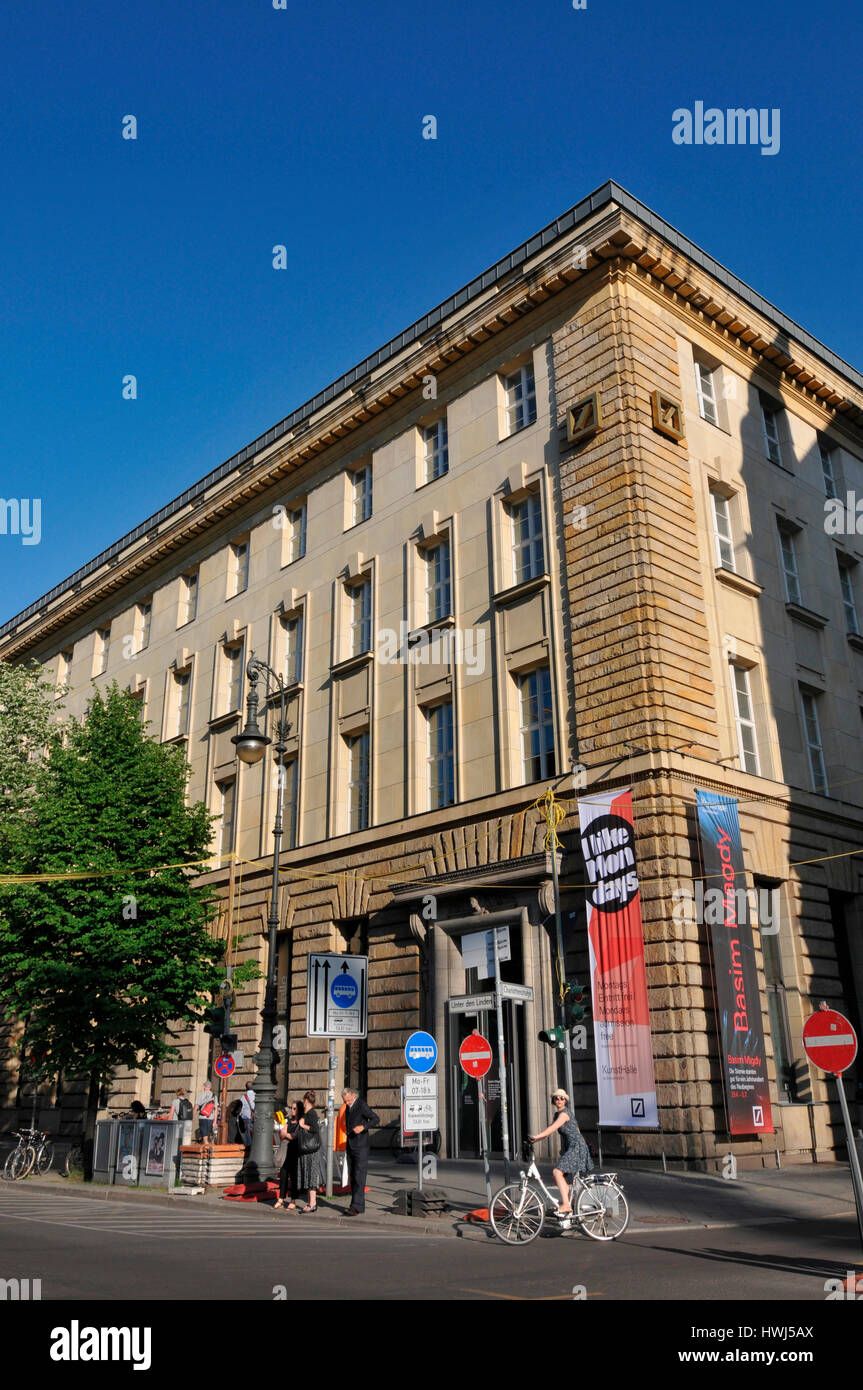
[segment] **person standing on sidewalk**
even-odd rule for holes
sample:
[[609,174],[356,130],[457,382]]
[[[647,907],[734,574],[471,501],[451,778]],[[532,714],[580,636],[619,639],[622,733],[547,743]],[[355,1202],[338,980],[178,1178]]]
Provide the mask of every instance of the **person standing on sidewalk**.
[[352,1217],[365,1212],[365,1186],[368,1167],[370,1143],[369,1129],[380,1124],[379,1118],[353,1088],[345,1088],[341,1094],[346,1107],[344,1118],[346,1133],[348,1171],[351,1188],[351,1204],[346,1213]]
[[243,1142],[247,1149],[252,1145],[255,1102],[255,1091],[250,1087],[243,1092],[240,1114]]
[[198,1111],[202,1145],[210,1146],[213,1129],[217,1118],[217,1104],[212,1089],[211,1079],[206,1079],[196,1101]]
[[[280,1169],[279,1196],[274,1208],[295,1211],[298,1188],[298,1172],[299,1154],[298,1139],[299,1121],[303,1116],[305,1107],[303,1101],[295,1101],[291,1103],[287,1122],[278,1129],[281,1142],[279,1169]],[[290,1187],[290,1202],[286,1200]]]
[[306,1188],[308,1205],[300,1209],[300,1214],[308,1214],[316,1211],[317,1201],[317,1189],[325,1179],[325,1168],[322,1158],[320,1123],[315,1107],[316,1097],[314,1091],[306,1091],[303,1096],[304,1112],[298,1123],[297,1137],[299,1154],[298,1167],[298,1189]]

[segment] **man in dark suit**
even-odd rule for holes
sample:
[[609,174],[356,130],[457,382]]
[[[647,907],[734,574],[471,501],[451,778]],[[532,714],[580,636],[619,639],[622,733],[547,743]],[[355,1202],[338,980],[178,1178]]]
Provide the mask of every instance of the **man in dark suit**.
[[354,1216],[365,1212],[365,1188],[370,1146],[369,1129],[380,1124],[379,1118],[353,1088],[344,1088],[342,1098],[346,1106],[345,1117],[348,1168],[351,1187],[351,1204],[346,1214]]

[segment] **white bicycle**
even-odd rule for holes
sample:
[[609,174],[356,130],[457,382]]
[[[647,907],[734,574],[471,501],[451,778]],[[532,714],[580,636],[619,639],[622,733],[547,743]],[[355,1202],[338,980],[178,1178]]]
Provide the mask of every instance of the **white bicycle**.
[[559,1214],[560,1197],[546,1187],[536,1164],[532,1144],[526,1140],[522,1154],[529,1167],[521,1170],[519,1181],[503,1187],[493,1196],[489,1214],[493,1232],[505,1243],[512,1245],[526,1244],[537,1238],[543,1229],[547,1213],[552,1216],[561,1232],[571,1230],[575,1224],[588,1236],[599,1241],[615,1240],[623,1234],[629,1222],[628,1203],[615,1173],[593,1174],[583,1177],[576,1175],[570,1189],[571,1213]]

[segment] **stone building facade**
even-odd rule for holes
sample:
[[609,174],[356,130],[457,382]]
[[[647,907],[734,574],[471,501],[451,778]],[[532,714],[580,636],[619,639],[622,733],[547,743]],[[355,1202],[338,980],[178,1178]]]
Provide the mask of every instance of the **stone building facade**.
[[[859,637],[861,535],[829,525],[830,500],[863,493],[863,378],[613,182],[591,195],[0,629],[0,657],[40,660],[72,688],[65,707],[82,714],[91,684],[116,679],[139,697],[154,737],[183,743],[192,769],[190,794],[222,816],[206,880],[217,885],[243,956],[264,954],[276,769],[238,765],[230,738],[242,728],[246,663],[252,651],[281,673],[290,689],[286,847],[281,859],[278,1010],[286,1041],[280,1076],[287,1095],[326,1086],[326,1047],[305,1031],[307,953],[342,949],[370,956],[368,1042],[339,1044],[338,1080],[357,1083],[388,1125],[395,1122],[407,1034],[426,1027],[439,1041],[444,1152],[477,1154],[476,1095],[456,1062],[466,1029],[494,1030],[492,1016],[455,1014],[446,1001],[483,988],[482,976],[465,968],[462,942],[490,916],[511,926],[504,978],[533,987],[533,1001],[505,1006],[512,1142],[543,1124],[560,1061],[537,1037],[556,1017],[550,846],[539,798],[553,784],[565,805],[560,866],[568,975],[588,976],[576,794],[632,787],[660,1132],[603,1131],[604,1151],[709,1165],[731,1149],[744,1164],[831,1157],[843,1147],[834,1093],[801,1057],[801,1022],[822,999],[859,1021],[863,1010],[863,640]],[[694,809],[696,787],[738,800],[748,883],[779,890],[780,931],[755,934],[776,1135],[730,1140],[726,1126],[709,930],[690,910],[700,867]],[[209,1072],[208,1038],[189,1032],[179,1061],[154,1077],[117,1077],[113,1096],[160,1100]],[[232,1095],[251,1082],[261,994],[255,986],[239,995],[232,1020],[246,1058]],[[576,1112],[591,1138],[598,1120],[592,1046],[573,1054]],[[14,1061],[9,1058],[5,1118],[17,1118]],[[492,1086],[493,1135],[499,1148],[501,1121]]]

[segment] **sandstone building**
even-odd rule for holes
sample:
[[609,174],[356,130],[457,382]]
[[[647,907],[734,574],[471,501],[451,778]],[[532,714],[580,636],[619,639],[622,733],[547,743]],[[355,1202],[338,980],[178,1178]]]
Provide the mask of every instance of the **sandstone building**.
[[[244,722],[245,663],[254,651],[290,685],[287,835],[280,896],[279,1015],[288,1036],[281,1076],[290,1096],[326,1082],[326,1046],[305,1036],[306,954],[311,950],[356,950],[370,956],[368,1042],[340,1045],[338,1079],[357,1083],[386,1122],[395,1120],[407,1034],[421,1026],[438,1038],[445,1153],[477,1154],[476,1094],[457,1066],[458,1043],[473,1026],[492,1036],[492,1019],[451,1013],[447,1001],[484,985],[464,964],[460,942],[491,913],[510,921],[512,953],[503,977],[533,986],[533,1002],[505,1006],[513,1140],[543,1126],[560,1059],[537,1036],[556,1017],[550,853],[537,800],[551,784],[565,800],[561,888],[569,973],[588,978],[576,792],[632,787],[661,1132],[603,1132],[604,1150],[710,1164],[730,1148],[745,1162],[828,1158],[843,1145],[834,1091],[802,1061],[801,1022],[822,999],[860,1021],[863,992],[863,637],[863,542],[850,511],[832,525],[824,502],[863,494],[863,377],[614,183],[608,182],[0,628],[0,657],[38,659],[72,687],[66,708],[80,715],[91,687],[115,678],[138,696],[154,737],[183,743],[192,769],[190,793],[220,815],[211,872],[246,951],[263,952],[275,794],[274,764],[239,765],[231,741]],[[755,934],[776,1135],[728,1141],[707,930],[684,906],[700,870],[694,809],[696,786],[738,799],[749,885],[778,888],[780,931]],[[181,1061],[155,1077],[117,1078],[114,1096],[165,1097],[209,1072],[208,1037],[188,1034]],[[597,1117],[593,1051],[574,1053],[575,1111],[592,1139]],[[261,996],[247,989],[233,1017],[247,1061],[235,1092],[251,1080]],[[16,1076],[9,1062],[5,1118],[15,1118]]]

